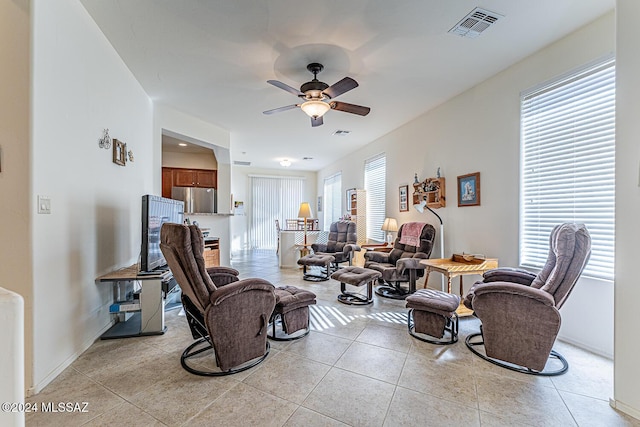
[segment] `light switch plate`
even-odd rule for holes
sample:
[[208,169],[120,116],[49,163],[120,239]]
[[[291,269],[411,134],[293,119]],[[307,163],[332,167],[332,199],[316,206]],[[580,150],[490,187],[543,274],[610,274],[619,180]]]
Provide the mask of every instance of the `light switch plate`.
[[40,195],[38,197],[38,214],[51,214],[51,201],[49,197]]

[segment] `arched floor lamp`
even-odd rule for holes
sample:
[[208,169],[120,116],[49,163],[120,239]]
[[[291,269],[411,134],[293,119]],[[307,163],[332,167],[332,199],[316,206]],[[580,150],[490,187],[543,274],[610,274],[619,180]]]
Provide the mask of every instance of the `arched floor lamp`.
[[[437,217],[440,223],[440,238],[441,254],[441,258],[445,259],[444,250],[444,229],[443,222],[440,216],[431,208],[427,204],[426,200],[422,200],[419,204],[415,204],[414,207],[418,212],[423,213],[425,208],[427,209]],[[445,278],[443,274],[442,276],[441,289],[444,293],[445,289]],[[425,287],[428,285],[425,283]]]

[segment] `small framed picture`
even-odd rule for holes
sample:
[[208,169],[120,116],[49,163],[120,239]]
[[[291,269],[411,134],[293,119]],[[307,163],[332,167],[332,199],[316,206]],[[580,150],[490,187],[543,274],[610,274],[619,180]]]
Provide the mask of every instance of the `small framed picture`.
[[317,212],[322,212],[322,196],[318,196],[317,199]]
[[399,208],[400,212],[406,212],[409,210],[408,203],[408,185],[404,185],[399,187]]
[[458,207],[471,206],[480,206],[480,172],[459,176],[457,177],[458,189]]
[[121,166],[126,166],[126,161],[127,151],[125,143],[116,139],[113,139],[113,162]]

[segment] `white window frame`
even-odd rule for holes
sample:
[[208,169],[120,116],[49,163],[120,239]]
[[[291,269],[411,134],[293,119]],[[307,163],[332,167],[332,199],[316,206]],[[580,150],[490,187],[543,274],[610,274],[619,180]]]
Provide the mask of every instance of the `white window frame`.
[[327,231],[331,223],[338,221],[343,214],[342,201],[342,172],[338,172],[325,178],[323,188],[324,199],[323,228]]
[[386,214],[386,154],[382,153],[365,160],[364,175],[364,185],[366,192],[366,199],[367,203],[366,212],[366,230],[367,239],[378,242],[385,242],[385,232],[381,230]]
[[520,261],[521,266],[540,269],[548,257],[549,235],[554,225],[565,222],[585,223],[592,239],[592,254],[582,275],[610,281],[614,278],[615,198],[615,60],[610,57],[581,68],[567,75],[521,94]]

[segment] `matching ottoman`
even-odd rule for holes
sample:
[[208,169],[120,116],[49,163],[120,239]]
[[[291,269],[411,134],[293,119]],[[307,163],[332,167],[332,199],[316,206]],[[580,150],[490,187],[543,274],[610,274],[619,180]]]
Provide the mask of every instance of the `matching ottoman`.
[[[406,298],[406,307],[410,309],[407,316],[409,334],[420,340],[435,344],[452,344],[458,341],[458,318],[456,311],[460,302],[460,297],[456,295],[429,289],[421,289]],[[443,339],[445,331],[449,332],[451,338],[447,339]],[[426,338],[417,334],[426,335],[437,339]]]
[[[311,254],[300,258],[297,262],[298,264],[303,266],[304,270],[303,271],[304,274],[303,279],[309,281],[325,281],[329,279],[329,275],[331,267],[331,264],[335,262],[334,256],[325,254],[321,255],[315,254]],[[307,273],[307,268],[313,266],[324,267],[324,275],[316,275]]]
[[[336,298],[343,303],[353,305],[366,305],[373,303],[373,285],[376,280],[381,277],[381,273],[377,271],[365,268],[354,266],[347,266],[337,271],[330,276],[341,283],[341,294]],[[358,287],[367,286],[367,294],[366,298],[360,294],[346,291],[346,284]]]
[[267,335],[270,339],[278,341],[289,341],[301,338],[305,336],[309,333],[309,306],[316,303],[316,295],[312,292],[292,286],[283,286],[275,288],[276,303],[274,311],[271,316],[270,322],[272,327],[272,333]]

